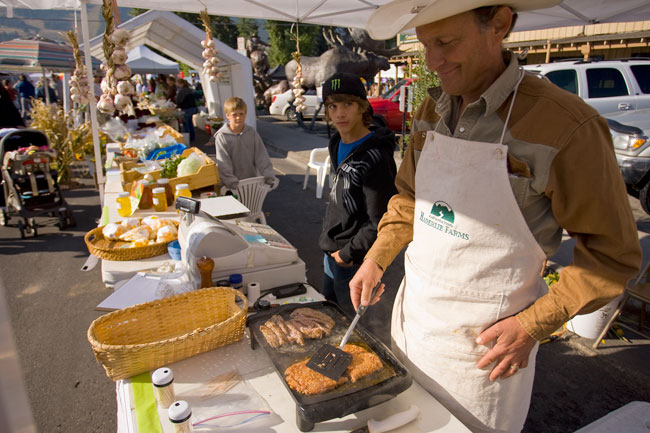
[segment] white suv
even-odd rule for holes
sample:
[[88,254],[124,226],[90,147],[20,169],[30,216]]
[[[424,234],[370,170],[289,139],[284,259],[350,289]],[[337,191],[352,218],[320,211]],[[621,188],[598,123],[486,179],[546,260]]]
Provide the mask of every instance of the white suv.
[[579,96],[601,114],[619,111],[634,110],[644,108],[650,108],[650,60],[615,60],[611,61],[565,61],[547,64],[527,65],[523,69],[543,75],[558,86]]

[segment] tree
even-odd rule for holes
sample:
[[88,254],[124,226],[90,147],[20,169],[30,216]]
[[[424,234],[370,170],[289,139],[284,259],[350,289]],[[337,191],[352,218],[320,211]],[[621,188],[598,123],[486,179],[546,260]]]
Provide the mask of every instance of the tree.
[[287,22],[267,20],[265,26],[269,34],[269,41],[270,47],[268,55],[271,68],[279,64],[285,64],[292,59],[291,53],[296,51],[297,47],[296,40],[296,33],[298,33],[300,40],[300,51],[302,55],[309,56],[318,56],[327,50],[327,45],[322,35],[322,26],[306,24],[302,24],[298,27]]
[[269,34],[269,42],[270,46],[268,55],[270,66],[273,67],[286,64],[291,58],[291,54],[296,48],[295,41],[292,39],[285,22],[269,20],[266,20],[265,27]]
[[235,26],[234,22],[228,17],[222,16],[211,16],[211,25],[214,37],[225,44],[235,49],[237,48],[237,37],[235,31],[234,33]]
[[254,19],[248,18],[241,18],[236,25],[238,31],[238,35],[247,39],[257,32],[259,27],[257,23]]

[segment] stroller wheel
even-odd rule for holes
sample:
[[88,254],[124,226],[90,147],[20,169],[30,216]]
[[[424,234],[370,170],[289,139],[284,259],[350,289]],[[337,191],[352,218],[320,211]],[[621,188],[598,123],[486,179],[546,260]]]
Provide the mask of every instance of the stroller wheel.
[[10,217],[8,213],[5,208],[1,208],[0,217],[0,226],[6,226],[8,223],[10,219]]
[[25,225],[22,220],[19,220],[17,224],[19,231],[20,231],[21,239],[24,239],[25,237]]
[[33,236],[36,237],[38,234],[38,226],[35,218],[31,218],[29,221],[29,224],[31,228]]
[[59,211],[58,216],[59,220],[58,224],[59,230],[64,230],[67,226],[67,220],[66,215],[64,211]]
[[74,227],[76,226],[76,222],[72,214],[73,213],[68,210],[66,211],[67,219],[67,223],[68,227]]

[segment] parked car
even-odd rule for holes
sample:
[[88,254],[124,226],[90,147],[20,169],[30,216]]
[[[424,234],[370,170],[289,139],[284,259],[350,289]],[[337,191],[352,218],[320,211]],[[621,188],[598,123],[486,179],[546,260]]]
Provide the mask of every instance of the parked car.
[[[402,113],[399,109],[399,105],[401,90],[401,86],[410,84],[418,78],[405,78],[400,80],[392,87],[378,97],[372,97],[367,99],[372,107],[375,116],[380,116],[386,123],[387,127],[395,131],[402,132]],[[409,113],[407,113],[407,120],[409,117]]]
[[[291,102],[295,99],[291,89],[283,93],[273,96],[269,111],[270,115],[279,115],[284,116],[291,121],[296,121],[297,115],[295,108]],[[305,98],[305,104],[308,108],[302,113],[304,118],[312,118],[319,107],[320,103],[315,90],[307,90],[303,95]],[[324,108],[322,108],[318,114],[318,118],[325,117]]]
[[641,205],[645,212],[650,214],[650,139],[650,109],[642,109],[626,112],[610,113],[605,116],[608,122],[612,135],[617,161],[625,183],[630,193],[638,196]]
[[644,108],[650,108],[650,60],[615,60],[611,61],[568,61],[545,64],[529,65],[523,66],[526,70],[537,73],[545,77],[558,86],[579,96],[601,114],[619,111],[626,111]]

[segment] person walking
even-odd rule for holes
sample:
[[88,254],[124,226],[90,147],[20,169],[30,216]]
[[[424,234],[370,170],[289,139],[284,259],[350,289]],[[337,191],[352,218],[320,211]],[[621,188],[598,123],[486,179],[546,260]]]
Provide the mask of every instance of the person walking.
[[[366,29],[374,39],[386,39],[406,28],[415,27],[418,40],[424,45],[427,66],[439,76],[442,86],[430,90],[414,116],[408,149],[396,179],[398,194],[392,198],[378,228],[377,238],[350,284],[353,306],[379,301],[382,291],[370,301],[370,291],[402,248],[408,244],[405,256],[405,276],[395,299],[391,325],[392,347],[416,380],[473,432],[521,432],[529,409],[538,343],[575,315],[593,312],[623,292],[625,285],[640,269],[641,253],[636,226],[615,156],[607,122],[580,98],[519,68],[517,56],[502,49],[502,42],[514,26],[517,11],[555,6],[559,0],[510,0],[504,4],[491,0],[424,0],[411,10],[411,2],[394,0],[373,12]],[[548,288],[540,274],[546,259],[558,250],[564,228],[576,240],[573,264],[561,270],[559,282]]]
[[195,138],[195,129],[193,123],[192,116],[198,112],[194,91],[185,79],[177,79],[176,84],[177,90],[175,103],[182,110],[183,114],[182,122],[184,131],[189,133],[190,139],[190,143],[194,142]]
[[20,113],[22,118],[26,119],[30,117],[31,105],[31,99],[35,97],[35,89],[33,84],[29,80],[25,74],[21,74],[20,79],[15,86],[16,90],[18,91],[20,104]]

